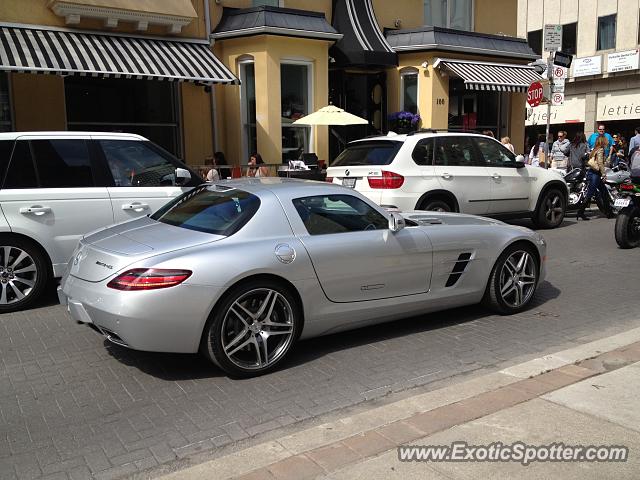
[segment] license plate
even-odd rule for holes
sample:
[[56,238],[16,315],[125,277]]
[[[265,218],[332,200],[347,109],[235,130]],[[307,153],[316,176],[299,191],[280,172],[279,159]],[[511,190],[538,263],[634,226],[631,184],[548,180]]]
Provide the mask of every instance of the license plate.
[[356,183],[356,178],[343,178],[342,181],[342,185],[349,188],[354,188]]
[[630,203],[630,199],[626,198],[619,198],[615,200],[614,205],[615,207],[619,207],[622,208],[627,207]]

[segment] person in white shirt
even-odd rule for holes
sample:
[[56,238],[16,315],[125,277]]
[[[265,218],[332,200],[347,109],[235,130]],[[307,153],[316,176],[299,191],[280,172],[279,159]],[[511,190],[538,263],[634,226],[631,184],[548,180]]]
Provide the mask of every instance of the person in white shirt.
[[510,139],[509,137],[503,137],[501,140],[501,142],[505,147],[511,151],[511,153],[515,153],[514,146],[511,144]]

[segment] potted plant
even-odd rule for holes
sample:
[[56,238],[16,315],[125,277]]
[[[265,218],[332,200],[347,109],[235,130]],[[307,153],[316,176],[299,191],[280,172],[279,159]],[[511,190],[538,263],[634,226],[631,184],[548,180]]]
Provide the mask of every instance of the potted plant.
[[421,118],[419,114],[413,114],[407,111],[392,112],[388,117],[389,123],[389,130],[398,133],[408,133],[412,131],[417,131]]

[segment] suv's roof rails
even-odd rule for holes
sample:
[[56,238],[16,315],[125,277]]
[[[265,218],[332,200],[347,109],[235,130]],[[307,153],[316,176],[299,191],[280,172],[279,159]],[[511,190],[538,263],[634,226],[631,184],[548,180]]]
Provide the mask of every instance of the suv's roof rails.
[[407,132],[407,136],[410,136],[421,133],[437,133],[443,131],[430,128],[425,128],[427,129],[421,129],[416,131],[412,131],[408,133]]

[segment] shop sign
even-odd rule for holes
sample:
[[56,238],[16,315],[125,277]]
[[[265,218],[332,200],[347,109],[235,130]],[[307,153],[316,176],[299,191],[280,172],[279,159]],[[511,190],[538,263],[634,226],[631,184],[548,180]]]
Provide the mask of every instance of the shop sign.
[[639,69],[639,50],[633,50],[608,54],[607,69],[607,73],[634,70]]
[[618,120],[625,120],[640,119],[640,90],[636,89],[623,92],[611,92],[598,95],[597,104],[596,121]]
[[598,75],[602,73],[602,56],[598,55],[589,57],[577,58],[573,61],[573,77],[578,77],[592,75]]
[[[565,98],[564,104],[556,106],[552,106],[550,117],[550,124],[580,123],[584,122],[585,116],[585,95],[573,96]],[[526,126],[541,125],[545,125],[547,120],[547,105],[541,105],[534,108],[528,108],[525,123]]]

